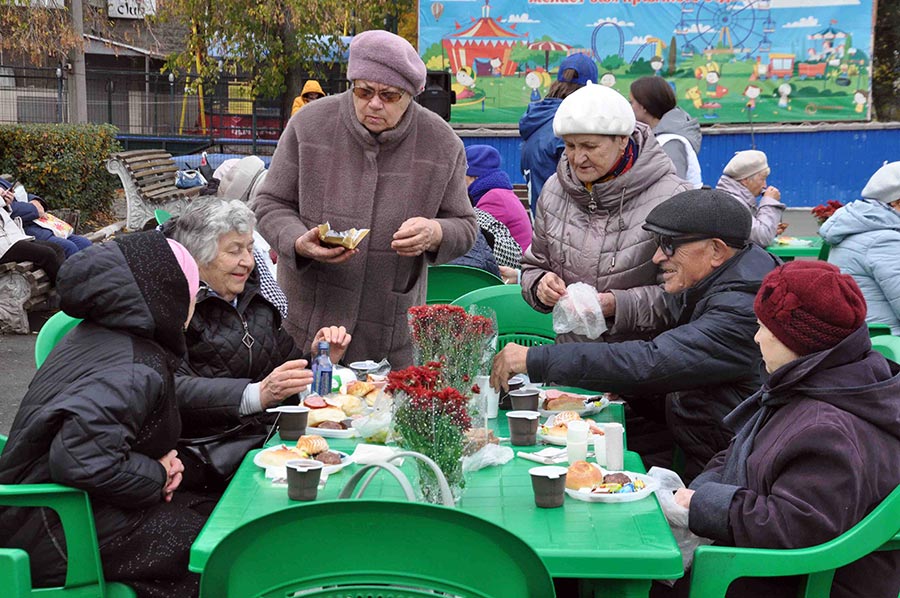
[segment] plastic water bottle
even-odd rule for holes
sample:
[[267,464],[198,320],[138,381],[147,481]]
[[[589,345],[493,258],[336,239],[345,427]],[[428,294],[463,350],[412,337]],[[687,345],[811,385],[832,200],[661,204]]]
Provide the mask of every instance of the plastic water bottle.
[[313,384],[312,391],[321,396],[326,396],[331,392],[332,382],[333,365],[330,359],[330,347],[328,342],[321,340],[318,344],[318,353],[314,359],[312,367],[313,379]]

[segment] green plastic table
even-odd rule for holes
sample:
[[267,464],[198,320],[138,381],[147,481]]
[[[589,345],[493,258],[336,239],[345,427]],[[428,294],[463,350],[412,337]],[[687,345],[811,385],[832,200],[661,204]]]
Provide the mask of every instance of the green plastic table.
[[819,235],[806,237],[792,237],[801,241],[808,241],[812,244],[808,246],[792,245],[784,245],[777,242],[777,236],[775,242],[766,248],[767,251],[779,257],[784,261],[790,261],[799,257],[805,257],[818,258],[822,249],[823,241],[821,237]]
[[[655,496],[629,503],[588,503],[566,497],[563,508],[543,509],[535,507],[528,469],[539,464],[517,457],[503,466],[486,468],[469,474],[459,508],[500,525],[524,539],[538,552],[553,576],[583,579],[581,596],[647,597],[652,579],[679,578],[683,573],[680,552]],[[189,567],[192,572],[202,573],[211,551],[223,537],[238,526],[262,515],[299,504],[288,499],[286,487],[273,487],[261,468],[253,464],[253,456],[259,451],[252,451],[244,460],[191,549]],[[405,500],[395,480],[382,472],[368,487],[365,497]],[[319,493],[318,500],[335,500],[356,464],[330,476],[325,487]],[[332,449],[352,453],[358,439],[327,439]],[[639,456],[630,451],[625,454],[625,470],[645,472]],[[489,421],[499,437],[509,436],[505,413],[501,410],[499,419]],[[539,445],[532,447],[512,447],[514,451],[533,452],[545,447]],[[402,469],[412,476],[414,468],[407,460]]]

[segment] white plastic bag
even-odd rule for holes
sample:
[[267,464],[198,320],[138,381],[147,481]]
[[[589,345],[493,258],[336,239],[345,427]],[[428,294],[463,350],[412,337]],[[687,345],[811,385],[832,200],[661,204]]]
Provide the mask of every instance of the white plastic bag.
[[[712,540],[700,537],[690,531],[688,524],[689,509],[675,503],[674,492],[685,486],[679,475],[673,471],[663,468],[654,466],[648,471],[647,475],[659,481],[659,487],[656,491],[657,497],[682,554],[683,566],[685,571],[689,570],[693,560],[694,552],[698,546],[711,544]],[[675,580],[657,580],[670,586],[674,585]]]
[[369,443],[382,444],[386,443],[390,432],[391,420],[392,402],[385,397],[379,397],[376,401],[372,411],[368,415],[355,419],[351,423],[351,427],[357,430],[365,442]]
[[511,460],[514,456],[513,450],[507,446],[501,446],[492,443],[488,443],[480,449],[471,455],[463,457],[462,466],[464,472],[476,471],[485,467],[492,466],[502,465]]
[[592,339],[598,339],[607,329],[596,289],[582,282],[577,282],[567,286],[567,294],[561,298],[552,311],[554,331],[558,334],[570,332]]

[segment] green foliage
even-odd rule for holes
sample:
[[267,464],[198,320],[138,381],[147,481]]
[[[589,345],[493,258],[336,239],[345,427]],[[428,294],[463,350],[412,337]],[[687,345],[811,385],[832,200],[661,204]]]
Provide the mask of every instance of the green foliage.
[[26,125],[0,125],[0,172],[9,173],[31,192],[42,197],[54,208],[72,208],[91,214],[110,210],[118,180],[106,170],[105,163],[110,154],[121,149],[116,139],[117,129],[111,125],[30,124]]
[[611,54],[604,59],[601,63],[602,68],[607,71],[613,71],[623,66],[625,63],[624,59],[616,54]]
[[649,62],[642,58],[640,58],[630,66],[627,72],[637,77],[649,75],[653,75],[654,71]]

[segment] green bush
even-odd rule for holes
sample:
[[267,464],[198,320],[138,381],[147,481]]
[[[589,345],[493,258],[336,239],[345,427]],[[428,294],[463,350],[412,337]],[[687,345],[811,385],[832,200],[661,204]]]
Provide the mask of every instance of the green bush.
[[121,149],[116,137],[117,130],[113,125],[73,124],[29,124],[25,125],[0,125],[0,172],[10,174],[24,185],[28,191],[42,197],[54,208],[73,208],[89,215],[110,211],[116,188],[120,186],[117,177],[106,170],[105,163],[110,154]]

